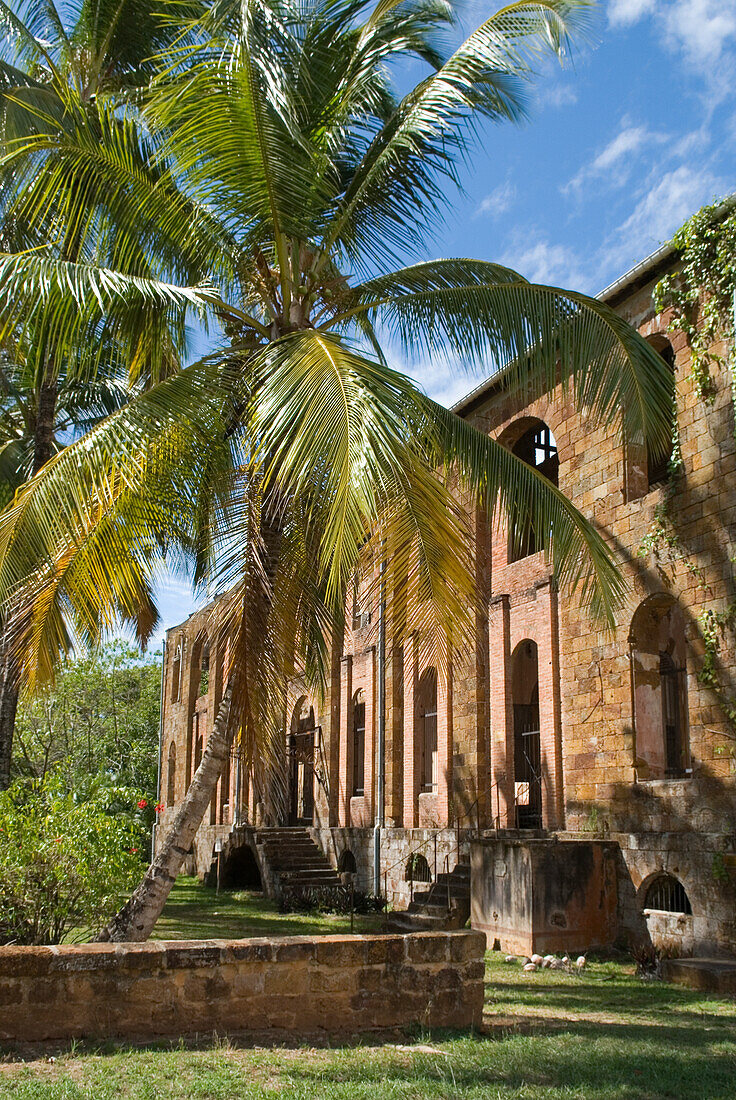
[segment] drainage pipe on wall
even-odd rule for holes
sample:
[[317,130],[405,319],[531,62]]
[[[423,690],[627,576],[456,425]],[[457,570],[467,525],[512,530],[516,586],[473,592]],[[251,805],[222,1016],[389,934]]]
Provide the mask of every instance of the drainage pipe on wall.
[[378,620],[377,719],[377,758],[376,781],[376,813],[374,831],[373,890],[374,896],[379,896],[381,891],[381,860],[380,855],[381,831],[385,823],[385,642],[385,613],[386,609],[385,588],[385,560],[381,560]]
[[[156,790],[157,804],[162,802],[162,791],[161,787],[162,779],[163,728],[164,707],[166,640],[162,640],[161,661],[160,715],[159,720],[159,733],[157,779],[157,786]],[[155,857],[158,814],[154,812],[154,819],[152,824],[151,845],[151,855],[152,861]]]

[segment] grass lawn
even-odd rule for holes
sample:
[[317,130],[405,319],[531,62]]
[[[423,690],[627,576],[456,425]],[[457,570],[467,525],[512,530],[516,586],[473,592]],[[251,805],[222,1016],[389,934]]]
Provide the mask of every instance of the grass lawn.
[[[234,939],[278,935],[319,935],[342,934],[350,931],[350,917],[325,914],[280,914],[276,905],[261,894],[248,891],[223,891],[217,896],[215,889],[201,886],[195,878],[182,877],[177,879],[153,934],[154,939]],[[380,913],[355,917],[355,932],[381,932],[384,920]]]
[[[483,1034],[414,1033],[407,1036],[364,1037],[332,1046],[307,1044],[275,1048],[211,1036],[197,1043],[154,1044],[137,1048],[111,1043],[100,1046],[79,1044],[9,1053],[0,1059],[0,1100],[262,1100],[279,1097],[285,1100],[404,1100],[464,1098],[482,1100],[728,1100],[736,1099],[736,1004],[660,983],[639,981],[628,962],[592,962],[582,975],[546,970],[529,976],[490,952],[487,957],[486,1005]],[[161,936],[176,937],[336,931],[345,929],[345,919],[277,915],[261,898],[221,894],[215,902],[189,880],[179,883],[157,932]]]

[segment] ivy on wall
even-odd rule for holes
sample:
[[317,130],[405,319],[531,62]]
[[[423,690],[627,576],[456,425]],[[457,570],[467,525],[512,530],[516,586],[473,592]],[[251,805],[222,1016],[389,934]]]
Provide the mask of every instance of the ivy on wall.
[[654,303],[658,313],[671,306],[673,313],[669,331],[684,331],[691,349],[693,377],[702,400],[712,403],[716,390],[710,371],[711,366],[720,360],[710,349],[717,339],[725,336],[733,341],[734,290],[736,285],[736,199],[727,202],[703,207],[680,228],[670,242],[677,253],[679,263],[677,271],[662,278],[654,288]]
[[[677,255],[677,270],[659,280],[652,295],[658,313],[671,307],[672,315],[668,330],[684,332],[691,351],[691,371],[698,395],[707,404],[712,404],[718,390],[711,371],[714,365],[724,366],[724,360],[712,351],[712,345],[724,338],[730,343],[731,397],[736,411],[736,357],[734,325],[736,282],[736,197],[720,203],[703,207],[680,228],[670,242]],[[733,651],[736,638],[736,603],[735,599],[722,610],[706,608],[698,618],[705,654],[697,677],[713,694],[724,716],[731,739],[736,737],[736,698],[722,671],[719,656],[724,646]],[[665,563],[673,570],[677,561],[705,588],[704,570],[689,558],[681,544],[670,514],[671,492],[656,510],[653,525],[639,547],[640,557],[652,553],[660,567]]]

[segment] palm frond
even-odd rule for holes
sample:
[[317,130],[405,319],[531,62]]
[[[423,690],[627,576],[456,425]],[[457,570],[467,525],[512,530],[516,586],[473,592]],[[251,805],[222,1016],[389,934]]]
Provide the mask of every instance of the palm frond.
[[499,386],[531,399],[561,384],[573,390],[578,408],[587,409],[605,425],[619,420],[626,440],[647,443],[653,454],[663,453],[671,443],[672,376],[662,358],[608,305],[577,292],[528,282],[511,269],[479,261],[460,259],[419,264],[366,282],[353,290],[359,304],[327,324],[337,324],[363,311],[387,327],[414,354],[419,347],[432,354],[460,353],[468,368],[488,372],[490,364],[499,369]]

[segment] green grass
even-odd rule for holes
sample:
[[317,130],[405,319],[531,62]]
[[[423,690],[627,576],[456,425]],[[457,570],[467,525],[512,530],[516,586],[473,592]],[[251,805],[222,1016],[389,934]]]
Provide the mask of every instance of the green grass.
[[[420,1100],[570,1100],[733,1100],[736,1096],[736,1003],[668,985],[637,980],[628,962],[592,962],[582,975],[548,970],[528,975],[493,953],[487,956],[486,1006],[483,1034],[419,1033],[371,1037],[331,1045],[261,1046],[213,1037],[200,1043],[156,1044],[138,1048],[110,1043],[8,1053],[0,1065],[0,1100],[200,1100]],[[213,900],[189,880],[178,884],[158,933],[170,937],[330,931],[345,928],[342,918],[280,916],[263,900],[246,894],[241,903],[231,894]]]
[[[259,893],[247,891],[222,891],[217,895],[215,889],[200,885],[196,878],[179,877],[175,884],[153,934],[155,939],[232,939],[279,935],[319,935],[342,934],[350,931],[350,917],[315,913],[280,914],[275,904]],[[374,932],[383,930],[383,917],[377,915],[355,916],[355,932]]]

